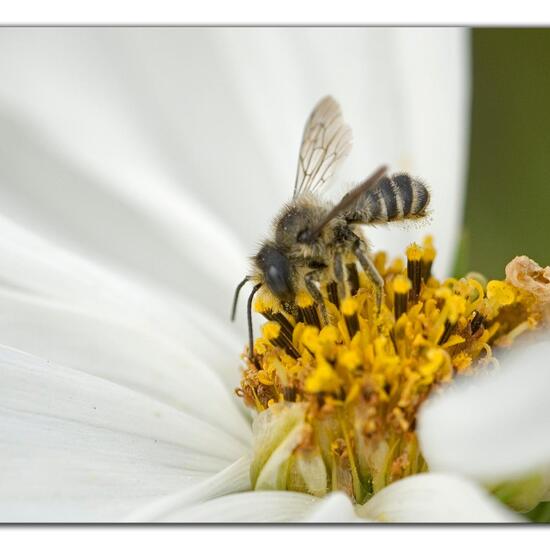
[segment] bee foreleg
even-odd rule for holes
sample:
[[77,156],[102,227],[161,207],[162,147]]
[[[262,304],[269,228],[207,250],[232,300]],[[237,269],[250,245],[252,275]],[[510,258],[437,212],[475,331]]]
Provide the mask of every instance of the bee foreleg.
[[367,252],[365,243],[358,239],[354,245],[354,253],[362,267],[373,283],[375,287],[377,306],[379,311],[381,306],[384,286],[384,281],[369,257]]
[[323,297],[319,289],[315,283],[319,280],[319,270],[315,270],[308,273],[304,276],[304,281],[307,289],[310,294],[318,306],[321,311],[321,314],[323,318],[323,322],[326,326],[328,323],[328,316],[326,308]]

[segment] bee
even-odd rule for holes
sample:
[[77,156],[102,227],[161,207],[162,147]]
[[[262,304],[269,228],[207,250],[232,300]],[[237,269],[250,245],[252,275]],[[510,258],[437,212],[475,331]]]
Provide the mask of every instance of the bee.
[[383,298],[383,280],[372,261],[367,243],[358,229],[360,225],[372,225],[425,217],[430,198],[429,192],[424,184],[405,173],[387,175],[387,167],[383,166],[350,191],[336,204],[323,200],[320,193],[351,150],[352,132],[344,121],[340,107],[332,97],[328,96],[319,101],[306,122],[299,154],[297,172],[292,200],[284,206],[274,221],[271,236],[262,243],[260,249],[252,259],[252,272],[240,282],[235,291],[232,314],[234,320],[239,292],[247,282],[255,283],[248,300],[249,356],[253,358],[252,306],[254,295],[263,286],[280,302],[282,309],[291,314],[296,314],[296,298],[299,292],[306,292],[314,299],[324,324],[329,322],[326,308],[320,288],[322,284],[331,283],[336,286],[335,301],[345,297],[347,292],[353,293],[353,279],[357,280],[357,261],[373,283],[379,309]]

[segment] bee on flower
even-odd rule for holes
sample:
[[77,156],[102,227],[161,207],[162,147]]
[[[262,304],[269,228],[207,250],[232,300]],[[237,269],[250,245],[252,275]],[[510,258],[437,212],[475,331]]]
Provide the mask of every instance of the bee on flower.
[[[384,251],[373,255],[356,226],[425,217],[430,194],[422,182],[405,174],[387,177],[383,167],[332,207],[321,202],[311,193],[323,185],[350,148],[350,135],[335,101],[327,97],[313,110],[304,133],[294,198],[275,222],[275,237],[264,244],[254,259],[253,272],[238,287],[234,305],[240,289],[249,280],[255,285],[248,302],[249,346],[238,395],[258,413],[254,425],[255,441],[250,481],[255,489],[285,489],[322,496],[332,491],[343,491],[359,505],[396,480],[430,470],[417,441],[416,424],[419,408],[433,394],[456,379],[498,366],[493,350],[510,345],[521,335],[544,325],[549,301],[550,278],[533,261],[519,257],[506,267],[507,280],[486,281],[478,273],[440,281],[431,274],[436,253],[431,236],[406,248],[406,262],[399,258],[390,261]],[[261,336],[254,341],[251,322],[252,310],[266,319]]]

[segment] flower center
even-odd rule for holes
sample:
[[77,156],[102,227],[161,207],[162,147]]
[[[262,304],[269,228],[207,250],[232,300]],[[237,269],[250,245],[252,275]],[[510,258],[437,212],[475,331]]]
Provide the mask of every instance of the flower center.
[[254,457],[251,474],[254,488],[298,490],[320,496],[334,490],[344,490],[355,502],[362,503],[393,480],[429,469],[420,451],[415,431],[417,411],[429,395],[462,374],[471,374],[497,365],[491,349],[495,346],[508,345],[522,333],[538,326],[543,321],[543,311],[535,294],[507,281],[484,281],[479,274],[440,282],[430,273],[436,253],[430,238],[426,238],[422,247],[413,243],[406,251],[406,264],[400,258],[388,263],[384,252],[377,253],[373,263],[385,281],[384,301],[379,309],[376,304],[375,289],[366,275],[349,266],[350,278],[346,297],[340,299],[336,283],[331,281],[320,286],[329,316],[329,324],[322,326],[320,314],[312,297],[306,293],[298,293],[294,315],[289,314],[268,292],[259,293],[254,309],[268,319],[254,345],[254,361],[244,358],[247,363],[238,393],[247,405],[259,412],[254,425]]

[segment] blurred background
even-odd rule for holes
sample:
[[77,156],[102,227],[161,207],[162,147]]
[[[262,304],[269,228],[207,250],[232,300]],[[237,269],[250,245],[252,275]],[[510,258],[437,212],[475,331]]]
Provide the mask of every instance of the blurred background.
[[472,34],[472,109],[467,196],[464,217],[464,227],[455,272],[460,275],[469,270],[479,271],[489,277],[502,277],[504,264],[519,253],[526,254],[542,265],[550,265],[550,248],[547,243],[550,232],[550,216],[547,208],[550,203],[550,90],[550,29],[473,29]]

